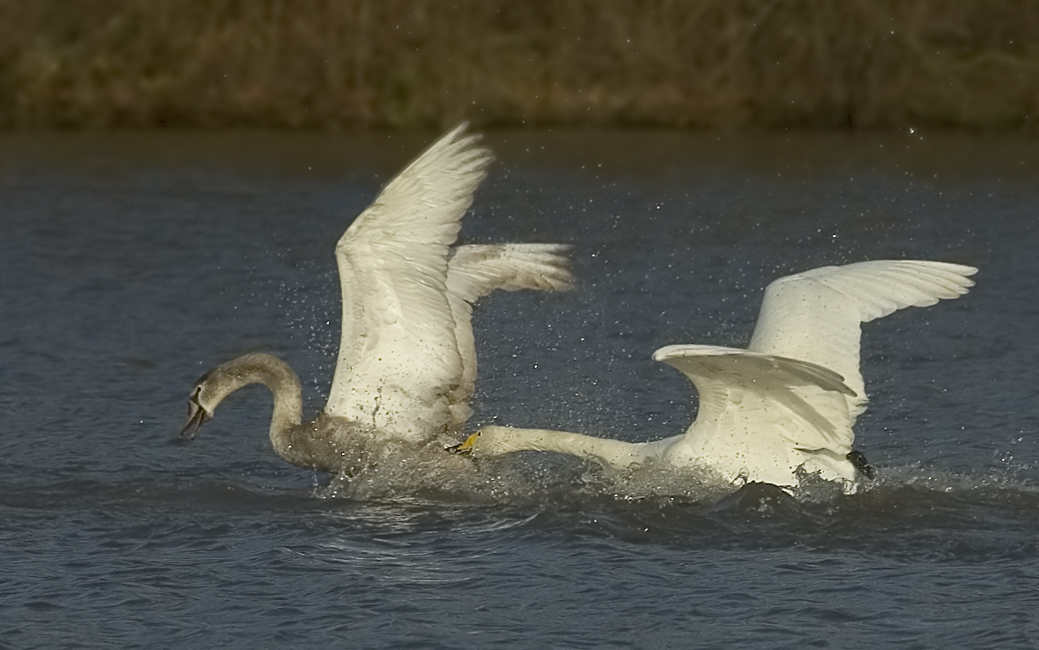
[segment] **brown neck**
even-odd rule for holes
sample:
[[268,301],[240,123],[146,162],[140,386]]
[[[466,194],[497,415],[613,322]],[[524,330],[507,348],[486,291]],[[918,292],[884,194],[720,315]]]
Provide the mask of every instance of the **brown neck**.
[[273,411],[270,429],[270,438],[275,451],[286,460],[298,464],[297,457],[302,450],[296,448],[292,440],[294,432],[300,427],[302,418],[302,388],[297,374],[281,359],[265,353],[254,353],[239,357],[219,367],[211,373],[211,379],[219,383],[216,403],[244,386],[258,383],[263,384],[271,391],[273,398]]

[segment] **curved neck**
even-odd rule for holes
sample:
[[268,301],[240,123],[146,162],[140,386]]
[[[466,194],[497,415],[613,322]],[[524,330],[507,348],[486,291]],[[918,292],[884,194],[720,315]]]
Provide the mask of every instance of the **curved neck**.
[[293,449],[292,435],[302,422],[302,387],[297,375],[288,364],[276,357],[262,353],[253,353],[237,358],[221,366],[212,373],[212,379],[218,382],[214,397],[216,403],[242,387],[257,383],[263,384],[271,391],[273,398],[273,411],[270,429],[270,439],[276,452],[291,462],[303,450]]

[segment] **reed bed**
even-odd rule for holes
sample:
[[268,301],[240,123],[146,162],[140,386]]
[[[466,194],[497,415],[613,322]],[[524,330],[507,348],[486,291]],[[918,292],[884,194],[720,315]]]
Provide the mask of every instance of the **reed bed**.
[[303,129],[374,127],[440,127],[465,118],[484,126],[592,125],[697,128],[897,128],[918,125],[976,129],[1033,129],[1039,120],[1039,1],[1027,0],[529,0],[0,0],[0,128],[224,127],[239,126]]

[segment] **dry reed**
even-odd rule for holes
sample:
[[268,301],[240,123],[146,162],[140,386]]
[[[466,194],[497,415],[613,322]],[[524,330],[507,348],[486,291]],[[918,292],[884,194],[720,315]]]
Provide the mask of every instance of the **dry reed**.
[[687,127],[898,127],[917,124],[983,129],[1030,128],[1039,118],[1039,2],[1026,0],[535,0],[153,0],[0,0],[0,128],[72,127],[247,126],[302,128],[443,126],[465,117],[483,125],[577,125]]

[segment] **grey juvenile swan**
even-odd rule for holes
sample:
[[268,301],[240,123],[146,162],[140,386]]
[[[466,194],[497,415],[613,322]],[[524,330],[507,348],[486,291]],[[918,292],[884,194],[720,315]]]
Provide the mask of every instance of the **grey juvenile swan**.
[[854,421],[865,409],[867,400],[860,368],[860,324],[911,306],[929,306],[941,299],[954,299],[967,292],[976,268],[931,261],[869,261],[844,266],[820,268],[775,280],[767,289],[748,350],[702,345],[673,345],[656,350],[652,358],[670,364],[688,377],[699,393],[698,417],[684,434],[652,442],[634,443],[560,431],[489,426],[473,434],[463,444],[448,448],[458,452],[490,456],[525,450],[555,451],[594,460],[606,466],[624,469],[650,462],[666,467],[706,469],[726,482],[761,482],[789,488],[798,486],[804,473],[839,482],[847,493],[856,490],[856,469],[867,470],[861,455],[852,450]]
[[284,362],[269,354],[247,354],[215,368],[199,379],[190,398],[188,421],[181,435],[190,439],[227,396],[244,386],[256,383],[267,385],[275,398],[269,438],[277,454],[296,466],[350,474],[394,454],[401,460],[443,443],[442,436],[461,427],[468,418],[476,374],[476,353],[471,324],[471,306],[477,299],[497,289],[566,290],[572,285],[565,245],[549,244],[471,245],[450,249],[459,232],[461,221],[492,157],[488,150],[477,145],[478,136],[463,136],[464,123],[437,141],[388,184],[372,204],[355,219],[338,242],[336,252],[342,295],[342,332],[337,364],[327,404],[312,422],[303,422],[301,388],[297,374]]

